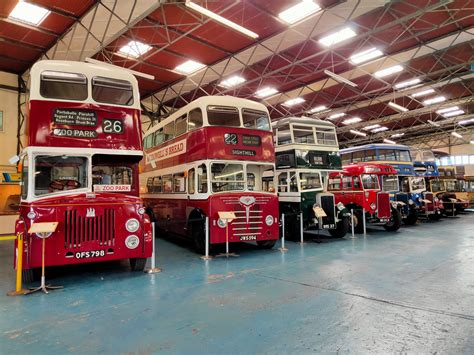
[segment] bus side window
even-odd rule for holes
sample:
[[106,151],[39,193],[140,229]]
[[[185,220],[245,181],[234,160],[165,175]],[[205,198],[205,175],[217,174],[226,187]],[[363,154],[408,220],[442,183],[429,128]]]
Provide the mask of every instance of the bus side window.
[[374,149],[370,149],[366,151],[365,156],[365,161],[375,161],[376,159],[376,154]]
[[278,191],[281,192],[287,192],[288,188],[287,184],[288,184],[287,178],[287,174],[285,171],[284,173],[280,173],[278,176]]
[[402,191],[403,192],[410,192],[409,182],[407,177],[404,177],[401,183]]
[[171,193],[173,190],[173,183],[172,176],[171,174],[169,175],[165,175],[162,177],[163,183],[163,192],[166,193]]
[[351,177],[343,176],[342,181],[342,189],[352,189],[352,179]]
[[187,127],[187,116],[185,115],[183,115],[176,120],[175,129],[175,137],[176,137],[182,134],[186,133]]
[[174,138],[174,122],[170,122],[163,127],[164,141],[166,141],[170,140]]
[[197,171],[198,189],[198,193],[207,193],[208,189],[207,184],[207,169],[205,164],[203,164],[198,167]]
[[161,128],[153,134],[154,138],[153,146],[155,146],[159,145],[165,141],[165,138],[163,132],[163,128]]
[[195,108],[189,112],[188,121],[188,131],[189,131],[202,127],[203,121],[201,108]]
[[350,163],[351,161],[351,159],[352,153],[348,153],[346,154],[341,154],[341,161],[343,165],[347,163]]
[[144,138],[143,145],[144,150],[146,150],[152,147],[153,145],[153,134],[149,134],[151,135],[148,135]]
[[247,187],[249,191],[254,191],[255,189],[255,174],[251,173],[247,173]]
[[162,191],[162,178],[159,176],[155,177],[154,176],[153,183],[152,192],[155,193],[161,193]]
[[147,185],[146,183],[147,191],[148,193],[152,193],[153,191],[153,178],[151,177],[147,179]]
[[290,192],[298,192],[298,189],[297,178],[296,174],[293,174],[290,178]]
[[365,156],[365,152],[363,151],[357,151],[352,153],[352,162],[354,163],[358,162],[362,162],[364,160]]
[[193,168],[188,171],[188,190],[189,194],[194,194],[195,192],[195,169]]
[[360,178],[357,176],[356,175],[353,179],[353,185],[354,189],[360,189],[361,187]]
[[174,187],[173,192],[182,193],[182,192],[186,192],[186,181],[184,172],[180,173],[177,173],[173,174],[173,181]]
[[27,199],[29,181],[28,178],[29,178],[28,171],[28,157],[26,154],[23,158],[22,163],[21,162],[22,166],[21,185],[21,195],[22,199]]

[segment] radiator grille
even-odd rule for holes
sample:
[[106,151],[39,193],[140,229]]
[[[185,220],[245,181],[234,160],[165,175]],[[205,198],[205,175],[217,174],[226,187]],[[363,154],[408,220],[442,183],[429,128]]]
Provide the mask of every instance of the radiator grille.
[[391,212],[390,197],[388,193],[383,192],[379,192],[377,195],[377,214],[378,218],[390,218],[391,216]]
[[83,243],[94,243],[99,246],[115,246],[115,211],[112,209],[105,209],[102,216],[88,217],[76,210],[70,210],[65,212],[64,219],[64,226],[65,230],[64,235],[64,245],[65,249],[69,249],[80,248]]
[[322,217],[323,225],[334,224],[335,224],[335,207],[334,196],[329,196],[325,195],[327,196],[321,196],[321,206],[327,216],[326,217]]
[[429,192],[424,192],[423,195],[424,195],[424,199],[429,201],[432,203],[426,203],[425,207],[426,211],[434,211],[435,208],[434,203],[434,197],[433,193]]
[[236,219],[230,223],[230,230],[234,236],[261,235],[263,228],[264,218],[261,204],[265,205],[270,201],[270,197],[256,197],[255,203],[248,208],[248,224],[247,221],[247,210],[239,201],[239,197],[222,197],[222,202],[230,207],[229,212],[234,212]]

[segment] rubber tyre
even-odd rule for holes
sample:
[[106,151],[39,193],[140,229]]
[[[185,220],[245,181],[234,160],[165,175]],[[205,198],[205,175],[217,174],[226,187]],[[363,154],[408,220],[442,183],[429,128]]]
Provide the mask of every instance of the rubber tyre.
[[23,269],[22,272],[22,282],[25,283],[31,283],[40,279],[39,270],[40,269]]
[[330,229],[329,232],[332,237],[339,238],[343,238],[346,234],[350,228],[350,219],[346,217],[345,216],[342,220],[337,223],[336,228],[337,229]]
[[395,209],[392,209],[392,220],[384,225],[385,230],[390,231],[396,231],[400,228],[402,223],[400,211]]
[[[298,241],[300,240],[300,223],[294,210],[288,210],[283,213],[288,213],[293,215],[290,216],[286,216],[285,214],[285,240]],[[280,234],[282,237],[282,234],[280,230]]]
[[409,225],[414,225],[417,223],[418,217],[417,212],[411,209],[409,215],[405,218],[403,220],[404,224]]
[[[203,255],[205,254],[205,229],[204,224],[199,222],[195,222],[192,226],[192,234],[191,232],[193,245],[196,252]],[[209,245],[209,249],[211,249],[211,245]],[[211,250],[209,250],[210,254]]]
[[276,240],[261,240],[263,241],[258,241],[256,242],[259,248],[264,249],[271,249],[275,246],[276,242]]
[[147,260],[147,258],[130,258],[130,265],[131,271],[143,271],[145,267]]
[[435,221],[439,221],[441,219],[442,215],[441,213],[435,214],[437,213],[433,214],[432,214],[428,216],[429,220]]
[[[363,222],[362,217],[363,219],[362,210],[355,210],[354,213],[354,218],[355,224],[354,229],[354,233],[360,234],[363,233]],[[349,228],[351,228],[351,222],[349,217]]]

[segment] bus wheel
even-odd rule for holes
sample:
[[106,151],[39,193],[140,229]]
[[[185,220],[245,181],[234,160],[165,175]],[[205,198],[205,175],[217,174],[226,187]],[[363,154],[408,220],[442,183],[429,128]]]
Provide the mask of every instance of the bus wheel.
[[[358,209],[359,210],[354,210],[353,214],[353,218],[352,223],[354,223],[354,232],[359,234],[362,233],[363,233],[363,219],[362,221],[363,216],[362,211]],[[351,226],[351,222],[349,217],[349,227]]]
[[276,243],[276,240],[261,240],[256,242],[259,248],[264,249],[272,249]]
[[[298,215],[293,208],[288,208],[283,211],[285,215],[285,239],[288,240],[300,240],[300,222],[298,218]],[[282,228],[280,228],[280,237],[282,237]]]
[[400,227],[402,222],[401,220],[401,216],[400,211],[396,209],[392,209],[392,215],[391,220],[384,225],[385,230],[390,231],[397,231]]
[[349,218],[344,217],[343,219],[338,222],[337,221],[336,229],[329,229],[329,232],[332,237],[339,238],[343,238],[346,234],[348,231],[350,226],[350,222]]
[[[200,254],[205,254],[205,247],[206,243],[205,238],[205,230],[204,223],[200,222],[194,222],[192,225],[192,239],[194,246],[195,251]],[[211,250],[211,245],[209,245],[209,250],[210,248]],[[210,250],[209,251],[210,254]]]
[[148,258],[130,258],[130,263],[131,271],[143,271],[145,267],[147,259]]
[[22,282],[27,283],[31,283],[31,282],[39,280],[39,269],[23,269],[22,272]]
[[435,221],[439,221],[441,219],[442,215],[441,213],[434,213],[436,214],[432,214],[428,216],[429,219]]
[[414,210],[410,210],[410,211],[407,217],[403,219],[403,222],[407,225],[412,225],[416,224],[416,223],[418,219],[417,212]]

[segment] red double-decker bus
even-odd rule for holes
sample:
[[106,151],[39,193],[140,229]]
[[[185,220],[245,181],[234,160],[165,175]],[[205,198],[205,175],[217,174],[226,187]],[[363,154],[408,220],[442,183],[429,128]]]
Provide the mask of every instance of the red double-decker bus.
[[[206,96],[198,99],[178,110],[145,133],[144,140],[145,159],[143,172],[141,176],[142,196],[150,214],[156,219],[161,232],[187,237],[193,240],[196,250],[202,252],[205,246],[205,217],[209,218],[210,245],[228,242],[256,242],[261,248],[272,248],[279,237],[278,218],[278,200],[274,186],[274,148],[268,111],[264,105],[248,100],[225,96]],[[233,212],[236,218],[227,225],[227,221],[220,218],[219,212]]]
[[22,170],[20,216],[16,224],[16,232],[24,234],[24,277],[28,282],[33,276],[33,270],[41,266],[41,241],[36,235],[27,233],[32,223],[47,222],[59,222],[56,231],[46,239],[45,266],[52,266],[130,258],[131,268],[137,271],[144,268],[147,257],[151,256],[152,243],[151,224],[139,197],[139,163],[143,156],[140,123],[140,101],[137,81],[131,73],[117,68],[70,61],[39,61],[30,70],[31,81],[27,121],[28,146],[20,155]]

